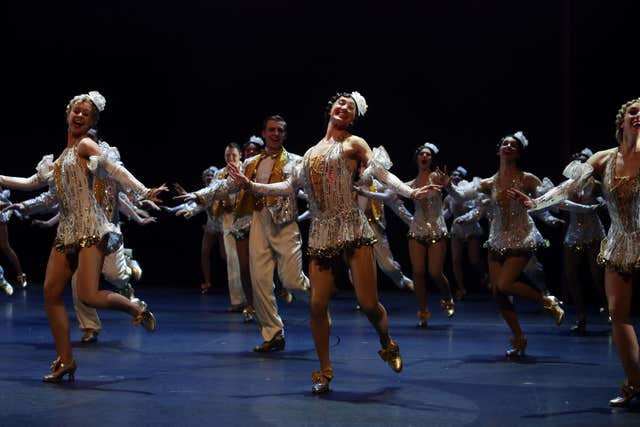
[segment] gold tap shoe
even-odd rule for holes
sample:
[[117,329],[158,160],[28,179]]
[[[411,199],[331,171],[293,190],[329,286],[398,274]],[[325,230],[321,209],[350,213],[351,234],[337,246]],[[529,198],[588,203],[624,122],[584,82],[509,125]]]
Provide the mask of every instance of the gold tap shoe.
[[61,359],[59,355],[51,364],[50,367],[50,369],[52,372],[58,369],[61,363]]
[[551,314],[555,321],[558,326],[561,324],[564,318],[564,311],[561,307],[562,301],[559,301],[556,297],[552,295],[543,296],[543,308]]
[[255,310],[254,310],[252,306],[246,306],[243,310],[242,315],[243,313],[243,322],[246,323],[250,323],[254,321]]
[[517,337],[513,336],[510,341],[511,347],[506,350],[506,357],[512,357],[525,356],[525,353],[527,345],[527,341],[525,336]]
[[312,393],[316,394],[320,394],[325,393],[329,390],[329,384],[332,379],[334,375],[331,366],[321,371],[314,371],[312,374]]
[[143,310],[132,320],[133,324],[137,326],[141,324],[147,331],[151,332],[155,331],[156,327],[156,321],[155,317],[152,312],[149,311],[145,302],[139,299],[138,302],[134,302]]
[[625,382],[622,386],[619,395],[613,399],[609,400],[609,406],[616,407],[626,407],[630,404],[631,400],[640,396],[640,386],[632,386]]
[[0,288],[2,288],[6,294],[10,296],[14,294],[13,293],[14,291],[12,286],[11,285],[6,279],[2,278],[1,280],[0,278]]
[[429,311],[420,311],[422,310],[418,311],[417,316],[418,320],[417,327],[426,328],[431,315]]
[[455,313],[454,304],[453,299],[445,300],[444,299],[440,301],[440,304],[444,311],[447,316],[447,317],[451,318]]
[[17,281],[20,287],[22,288],[26,288],[28,284],[27,281],[27,275],[24,273],[22,273],[17,275]]
[[387,362],[392,369],[393,370],[398,373],[401,372],[403,365],[401,356],[399,350],[399,346],[395,341],[391,340],[389,344],[385,347],[378,351],[378,353],[383,361]]
[[77,366],[75,360],[72,360],[72,362],[66,365],[58,359],[57,360],[56,368],[52,373],[43,377],[42,379],[44,382],[48,382],[57,383],[63,380],[65,375],[68,375],[68,381],[74,381],[75,377],[75,373]]

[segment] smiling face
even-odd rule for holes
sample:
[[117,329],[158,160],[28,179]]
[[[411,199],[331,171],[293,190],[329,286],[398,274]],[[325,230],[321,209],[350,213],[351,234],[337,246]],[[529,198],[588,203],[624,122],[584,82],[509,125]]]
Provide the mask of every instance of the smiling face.
[[226,163],[230,163],[235,164],[239,163],[241,158],[240,151],[235,147],[227,147],[226,146],[224,155]]
[[79,101],[72,105],[67,116],[68,129],[73,136],[80,136],[88,133],[91,128],[95,125],[96,119],[96,113],[95,108],[91,102],[87,101]]
[[245,146],[244,151],[244,158],[247,159],[256,155],[260,152],[260,147],[259,147],[254,143],[249,143]]
[[430,149],[426,148],[422,148],[416,155],[416,162],[418,167],[420,171],[429,170],[431,165],[432,159],[432,154]]
[[283,121],[275,120],[267,120],[267,121],[262,132],[262,136],[265,143],[265,148],[269,151],[274,152],[280,150],[286,136],[286,125]]
[[451,180],[451,182],[455,185],[457,185],[463,178],[462,174],[458,171],[453,171],[450,176]]
[[351,97],[341,96],[333,103],[330,112],[330,119],[334,126],[344,129],[350,126],[354,121],[357,110],[355,101]]
[[626,108],[623,121],[620,126],[622,130],[623,134],[630,135],[637,135],[640,131],[640,102],[634,102]]
[[499,150],[498,155],[505,158],[517,159],[520,157],[521,143],[516,139],[510,136],[503,138],[499,146]]
[[209,186],[209,185],[212,181],[214,179],[215,175],[214,171],[210,169],[207,169],[203,174],[202,176],[203,182],[205,186]]

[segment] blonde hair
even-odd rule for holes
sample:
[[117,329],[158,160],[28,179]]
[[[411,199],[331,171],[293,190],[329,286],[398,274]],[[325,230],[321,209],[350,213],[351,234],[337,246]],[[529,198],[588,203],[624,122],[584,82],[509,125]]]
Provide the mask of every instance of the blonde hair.
[[621,143],[622,139],[623,132],[621,126],[624,120],[624,117],[628,108],[633,104],[637,102],[640,102],[640,98],[635,98],[623,104],[619,109],[616,115],[615,124],[615,136],[618,143]]

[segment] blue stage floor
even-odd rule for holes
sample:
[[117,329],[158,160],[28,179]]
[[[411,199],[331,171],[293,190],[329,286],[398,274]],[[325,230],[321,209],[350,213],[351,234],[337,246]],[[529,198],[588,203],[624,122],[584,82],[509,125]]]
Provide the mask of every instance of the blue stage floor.
[[[405,367],[398,375],[377,357],[378,339],[365,317],[354,309],[355,301],[349,292],[341,292],[332,304],[332,357],[335,374],[330,394],[315,397],[310,391],[310,375],[318,366],[308,326],[308,307],[300,302],[280,306],[286,328],[286,351],[262,356],[250,350],[262,341],[255,324],[243,324],[241,315],[224,312],[229,299],[223,294],[200,295],[194,290],[142,287],[138,291],[158,318],[158,330],[152,334],[130,324],[130,318],[122,313],[102,311],[103,329],[96,344],[90,345],[73,344],[78,368],[75,382],[55,385],[40,382],[56,355],[44,312],[41,286],[33,283],[26,291],[18,290],[12,298],[0,294],[0,425],[5,426],[279,426],[333,425],[356,426],[625,426],[640,424],[640,414],[607,407],[624,377],[605,318],[592,316],[587,337],[570,336],[571,315],[561,328],[530,304],[518,304],[529,345],[526,357],[516,362],[503,357],[510,335],[492,302],[484,294],[458,304],[455,318],[447,320],[434,298],[429,302],[433,315],[428,330],[415,328],[416,303],[412,294],[386,291],[381,298],[389,310],[391,333],[400,345]],[[77,343],[81,334],[73,321],[72,340]]]

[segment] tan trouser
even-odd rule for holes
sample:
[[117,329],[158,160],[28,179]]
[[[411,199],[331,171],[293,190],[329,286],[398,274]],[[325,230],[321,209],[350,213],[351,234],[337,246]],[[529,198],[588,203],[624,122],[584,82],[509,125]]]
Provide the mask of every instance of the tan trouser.
[[234,213],[224,213],[222,216],[223,241],[226,254],[226,259],[228,282],[228,286],[231,304],[234,305],[239,305],[245,303],[245,297],[242,286],[239,261],[236,246],[236,239],[231,233],[232,226],[234,221]]
[[278,313],[278,308],[274,291],[273,275],[276,268],[281,282],[285,288],[296,291],[308,293],[309,289],[309,280],[302,270],[301,238],[297,222],[292,222],[279,226],[274,224],[270,214],[266,208],[259,211],[254,211],[249,238],[250,268],[254,298],[255,315],[263,337],[265,341],[269,341],[280,331],[284,332],[284,325]]

